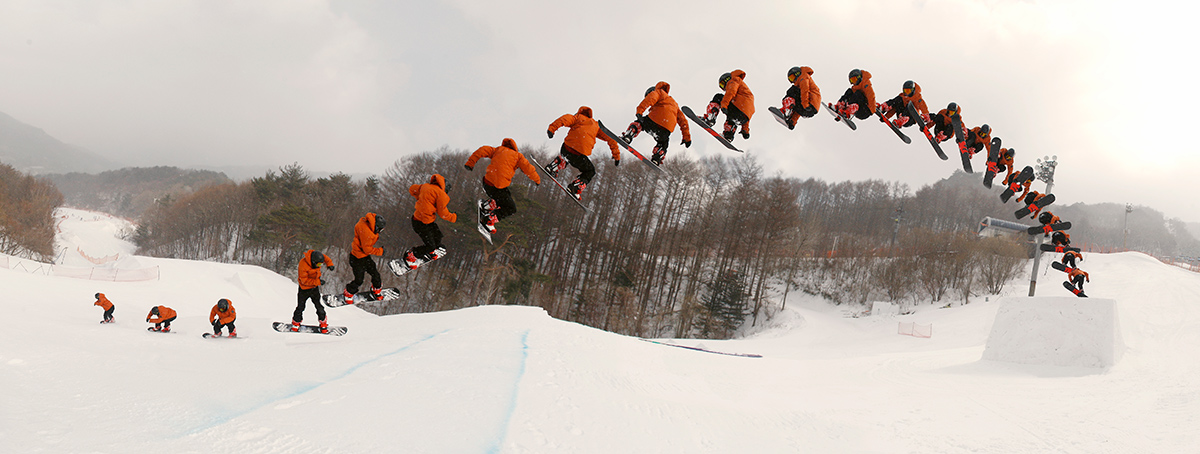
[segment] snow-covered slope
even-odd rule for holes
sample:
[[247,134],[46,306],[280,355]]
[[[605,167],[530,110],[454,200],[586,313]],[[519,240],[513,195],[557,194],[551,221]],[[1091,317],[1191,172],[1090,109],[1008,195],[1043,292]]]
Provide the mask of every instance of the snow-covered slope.
[[[273,332],[269,322],[287,320],[295,304],[295,282],[258,267],[137,257],[142,266],[161,266],[161,281],[110,283],[46,276],[0,268],[0,287],[7,298],[0,304],[5,323],[0,351],[0,452],[386,453],[391,452],[877,452],[1002,453],[1025,452],[1196,452],[1200,409],[1200,275],[1163,265],[1143,254],[1112,254],[1088,254],[1082,265],[1094,278],[1087,294],[1117,300],[1127,352],[1113,368],[1099,369],[1023,365],[980,360],[998,305],[996,298],[951,309],[926,308],[909,316],[849,319],[819,300],[792,300],[771,327],[741,341],[678,341],[720,350],[761,353],[760,359],[723,356],[653,344],[550,318],[538,308],[493,306],[438,313],[376,317],[353,307],[330,309],[330,322],[351,328],[343,338]],[[209,308],[220,298],[230,298],[238,310],[240,339],[202,340]],[[145,313],[156,304],[170,305],[181,313],[173,334],[146,333]],[[90,305],[96,292],[104,292],[117,304],[115,325],[99,325],[102,309]],[[935,325],[932,339],[896,335],[898,320]],[[1056,270],[1043,276],[1042,293],[1061,297]]]

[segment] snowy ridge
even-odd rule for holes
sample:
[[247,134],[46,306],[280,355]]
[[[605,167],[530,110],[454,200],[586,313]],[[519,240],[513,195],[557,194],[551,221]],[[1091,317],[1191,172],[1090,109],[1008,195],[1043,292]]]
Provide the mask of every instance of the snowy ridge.
[[[764,355],[757,359],[708,354],[648,342],[550,318],[538,307],[485,306],[438,313],[377,317],[352,306],[329,309],[330,322],[352,327],[349,335],[338,337],[274,332],[269,323],[288,319],[295,304],[296,283],[258,267],[137,257],[142,264],[162,267],[162,280],[145,282],[91,282],[0,269],[0,284],[9,297],[0,303],[7,322],[0,354],[0,444],[2,452],[352,453],[375,452],[521,453],[532,452],[918,452],[963,453],[1064,452],[1076,453],[1189,452],[1195,449],[1200,408],[1200,276],[1136,253],[1086,255],[1091,295],[1115,300],[1126,348],[1120,361],[1108,369],[1028,365],[980,360],[1000,304],[995,297],[948,310],[921,305],[913,315],[843,318],[839,309],[812,297],[792,299],[771,325],[740,341],[670,340],[675,344]],[[200,339],[208,312],[218,298],[230,298],[238,311],[239,342]],[[156,303],[179,310],[173,334],[147,333],[143,317]],[[101,309],[90,305],[99,290],[115,302],[117,324],[99,325]],[[897,321],[938,325],[928,340],[896,334]],[[1064,276],[1052,269],[1039,279],[1047,289]],[[1011,296],[1025,292],[1022,283],[1014,283]]]

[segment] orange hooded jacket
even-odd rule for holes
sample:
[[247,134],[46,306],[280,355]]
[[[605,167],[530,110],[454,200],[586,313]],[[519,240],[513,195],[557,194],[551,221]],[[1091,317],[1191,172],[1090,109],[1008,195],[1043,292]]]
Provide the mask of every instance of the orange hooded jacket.
[[635,114],[640,115],[649,108],[646,116],[652,121],[670,132],[674,131],[676,123],[681,127],[683,142],[690,142],[691,138],[687,119],[676,102],[669,94],[670,85],[664,81],[660,81],[655,85],[655,89],[645,96],[636,109]]
[[746,74],[743,70],[738,69],[731,72],[731,79],[726,82],[725,93],[720,103],[721,109],[726,109],[731,103],[745,114],[747,118],[751,118],[755,110],[754,105],[754,96],[744,81]]
[[147,317],[147,321],[153,323],[160,323],[166,320],[176,317],[177,315],[176,311],[168,307],[164,306],[157,306],[159,314],[157,318],[153,317],[153,312],[148,313]]
[[532,180],[539,185],[541,181],[540,176],[524,155],[520,153],[514,140],[510,138],[504,138],[500,147],[482,146],[471,155],[465,164],[471,170],[480,159],[488,157],[491,161],[486,170],[484,181],[493,187],[500,189],[508,188],[518,167]]
[[457,215],[448,211],[447,206],[450,200],[444,189],[445,185],[444,177],[439,174],[433,174],[427,184],[419,184],[410,186],[410,194],[417,198],[413,218],[425,224],[429,224],[435,222],[437,215],[452,223],[456,222]]
[[922,96],[920,85],[914,82],[914,87],[913,94],[909,96],[904,95],[903,90],[901,91],[900,96],[901,100],[906,106],[908,102],[912,102],[915,107],[924,115],[929,115],[929,110]]
[[98,297],[96,302],[94,302],[94,306],[99,306],[107,311],[109,309],[113,307],[113,305],[106,297],[103,293],[98,293]]
[[981,132],[981,127],[974,127],[969,130],[964,138],[964,142],[967,147],[974,147],[979,144],[981,150],[986,150],[991,141],[991,131],[985,134]]
[[[304,253],[299,262],[298,269],[298,283],[300,288],[305,290],[314,288],[321,285],[321,279],[322,271],[319,265],[315,266],[312,263],[312,258],[311,254],[315,251],[310,249]],[[333,266],[332,260],[326,255],[323,262],[326,266]]]
[[861,91],[865,96],[868,105],[872,108],[876,107],[875,94],[870,80],[872,76],[867,70],[861,70],[861,80],[850,88],[854,91]]
[[563,127],[570,127],[569,131],[563,143],[572,151],[585,156],[590,156],[597,138],[607,142],[614,160],[620,160],[620,153],[617,142],[600,131],[598,122],[593,119],[591,107],[581,106],[575,115],[566,114],[560,117],[548,126],[548,131],[552,133]]
[[376,213],[369,212],[358,221],[355,226],[355,236],[352,242],[351,249],[351,253],[353,257],[361,259],[370,255],[382,255],[383,249],[374,246],[378,240],[379,236],[375,229],[376,221]]
[[805,108],[813,107],[815,108],[821,104],[821,96],[819,88],[811,78],[813,71],[810,67],[802,66],[800,75],[792,84],[799,89],[801,93],[800,102],[800,107]]
[[224,312],[219,311],[217,305],[214,305],[210,312],[209,322],[218,321],[222,324],[227,324],[236,320],[236,311],[231,302],[228,309],[228,310]]
[[1071,272],[1068,273],[1071,281],[1078,276],[1082,275],[1088,283],[1090,280],[1088,273],[1078,268],[1073,268]]

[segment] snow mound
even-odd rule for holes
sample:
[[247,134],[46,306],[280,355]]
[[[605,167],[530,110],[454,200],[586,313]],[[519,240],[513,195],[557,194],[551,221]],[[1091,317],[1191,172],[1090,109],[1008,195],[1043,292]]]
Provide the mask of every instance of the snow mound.
[[1117,362],[1125,349],[1119,326],[1116,299],[1070,297],[1005,298],[1001,300],[992,329],[985,346],[982,359],[1016,363],[1072,367],[1109,368]]

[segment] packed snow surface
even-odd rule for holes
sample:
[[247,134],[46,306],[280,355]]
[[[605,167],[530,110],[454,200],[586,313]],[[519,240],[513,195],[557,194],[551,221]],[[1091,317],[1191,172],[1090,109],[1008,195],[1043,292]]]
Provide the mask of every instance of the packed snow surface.
[[[295,305],[296,283],[259,267],[139,257],[140,266],[161,266],[161,279],[147,282],[99,282],[0,269],[5,326],[0,349],[0,453],[403,453],[635,453],[715,452],[726,453],[1133,453],[1198,452],[1200,424],[1200,276],[1136,253],[1086,254],[1081,266],[1094,278],[1086,293],[1115,301],[1124,351],[1112,367],[1063,367],[981,359],[1002,298],[982,296],[959,308],[925,304],[914,314],[851,318],[819,299],[790,297],[785,310],[741,341],[672,340],[717,351],[762,353],[763,359],[725,356],[650,343],[551,318],[536,307],[488,306],[438,313],[377,317],[352,306],[328,310],[331,324],[350,327],[345,337],[274,332],[270,322],[288,320]],[[131,252],[97,231],[120,231],[118,219],[63,223],[63,236],[92,257]],[[209,311],[218,298],[230,298],[237,310],[239,339],[202,339]],[[147,332],[144,319],[150,307],[162,304],[181,314],[169,334]],[[1040,271],[1039,296],[1064,296],[1061,272]],[[102,310],[92,305],[94,292],[104,292],[116,305],[116,324],[100,325]],[[934,325],[931,339],[897,335],[898,321]],[[1007,292],[1014,297],[1027,291],[1021,278]],[[1045,343],[1046,336],[1028,336],[1027,343]],[[311,307],[305,322],[316,321]]]

